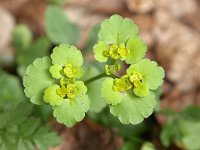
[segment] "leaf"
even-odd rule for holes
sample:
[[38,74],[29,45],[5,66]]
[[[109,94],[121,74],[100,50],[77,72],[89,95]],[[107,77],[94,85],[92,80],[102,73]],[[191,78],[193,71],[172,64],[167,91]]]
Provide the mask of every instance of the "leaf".
[[107,44],[103,42],[101,42],[97,43],[94,47],[94,51],[95,55],[94,54],[95,59],[99,61],[100,62],[105,62],[109,59],[103,55],[104,50],[108,50],[108,44]]
[[83,63],[83,58],[81,53],[76,47],[68,45],[69,44],[59,44],[61,45],[57,46],[53,49],[53,53],[51,55],[52,62],[53,64],[64,65],[68,63],[74,66],[80,67]]
[[113,79],[111,78],[107,78],[103,81],[102,85],[102,89],[101,91],[102,95],[105,99],[105,101],[107,104],[116,105],[120,103],[121,103],[122,100],[124,96],[124,94],[121,94],[123,93],[113,91],[112,86],[113,88]]
[[32,41],[32,33],[28,27],[29,26],[27,26],[23,24],[19,24],[21,25],[17,25],[14,29],[13,34],[13,44],[17,51],[23,51],[28,49],[26,48],[28,48]]
[[54,132],[50,131],[50,128],[47,126],[42,126],[44,127],[40,127],[33,136],[33,140],[36,145],[37,149],[42,150],[46,150],[50,147],[52,147],[56,146],[61,143],[61,140],[59,136]]
[[7,133],[6,134],[4,133],[2,138],[3,142],[2,140],[2,145],[0,145],[0,150],[16,150],[16,144],[17,142],[15,136],[17,135],[14,135],[10,133],[11,134]]
[[156,62],[152,61],[151,61],[148,59],[144,59],[142,60],[136,64],[131,65],[127,70],[128,71],[126,71],[128,75],[132,75],[130,74],[135,71],[135,72],[139,72],[142,76],[142,80],[144,83],[148,84],[148,85],[151,90],[156,90],[163,82],[164,75],[164,71],[162,67],[158,66]]
[[19,131],[18,131],[20,135],[20,136],[25,138],[31,136],[36,131],[40,124],[40,120],[35,118],[30,118],[26,120],[19,126]]
[[54,81],[49,72],[49,67],[52,65],[49,57],[42,57],[44,58],[39,58],[34,61],[27,69],[26,71],[26,75],[24,77],[23,82],[25,89],[25,93],[27,97],[29,97],[31,102],[38,105],[44,104],[43,100],[43,96],[44,90],[52,84],[54,83]]
[[159,88],[153,91],[153,92],[155,96],[157,104],[156,102],[156,106],[154,110],[155,112],[159,112],[160,110],[160,98],[163,92],[162,88],[161,87],[157,87]]
[[126,47],[130,49],[130,53],[127,57],[126,60],[125,60],[127,64],[131,64],[139,62],[143,57],[144,59],[145,53],[147,50],[147,46],[140,37],[136,36],[128,40]]
[[28,47],[27,51],[23,52],[17,53],[17,62],[18,66],[17,70],[20,75],[20,76],[24,76],[25,74],[26,69],[28,65],[29,65],[37,58],[38,58],[48,55],[48,50],[50,46],[50,44],[49,40],[45,37],[41,37],[39,38]]
[[116,105],[112,106],[110,106],[110,111],[114,116],[118,117],[121,123],[126,124],[137,124],[143,121],[145,117],[146,118],[149,117],[153,112],[153,108],[155,107],[156,103],[154,94],[151,91],[150,94],[147,96],[142,98],[138,97],[133,94],[129,93],[124,94],[123,97],[122,102]]
[[138,28],[134,23],[133,21],[127,18],[123,19],[121,16],[117,15],[114,15],[109,18],[111,19],[107,19],[103,21],[101,25],[101,29],[98,35],[100,41],[107,43],[113,43],[117,44],[126,43],[128,39],[138,34]]
[[19,124],[26,120],[28,116],[32,113],[33,109],[33,105],[31,103],[25,102],[21,102],[23,103],[19,103],[17,106],[13,106],[11,110],[10,108],[10,112],[9,110],[7,114],[6,112],[7,122],[7,124],[11,124],[9,125],[15,124]]
[[69,127],[71,127],[76,124],[75,123],[80,121],[85,117],[85,113],[89,110],[90,101],[87,95],[82,95],[82,96],[74,98],[75,99],[64,99],[62,104],[59,106],[54,107],[54,111],[53,114],[55,118],[56,118],[59,123],[62,123]]
[[52,106],[58,106],[62,104],[63,98],[59,96],[56,92],[57,89],[61,87],[60,86],[56,84],[52,84],[54,85],[50,85],[46,90],[45,88],[44,94],[44,98],[43,96],[44,102],[48,103]]
[[[99,94],[99,91],[101,91],[101,87],[102,81],[105,79],[101,78],[103,79],[100,79],[90,83],[91,84],[87,84],[87,94],[90,100],[91,100],[90,107],[89,111],[98,113],[99,112],[103,109],[106,105],[105,101],[101,94]],[[95,64],[92,63],[86,63],[84,68],[85,72],[86,72],[82,78],[82,80],[86,80],[85,81],[101,73],[100,69],[93,65]]]
[[45,14],[45,27],[47,35],[51,42],[55,43],[53,44],[67,43],[72,44],[76,44],[79,37],[79,28],[74,24],[69,21],[65,14],[64,10],[56,6],[49,6],[46,11]]
[[52,107],[49,105],[34,105],[34,107],[33,116],[38,117],[40,118],[42,122],[49,122],[47,121],[53,117],[52,115],[53,113]]
[[88,36],[87,44],[86,45],[86,49],[85,47],[83,53],[86,54],[90,52],[92,52],[93,48],[93,47],[98,41],[98,33],[100,29],[100,24],[99,23],[93,27]]
[[34,149],[34,147],[32,143],[31,142],[31,141],[24,139],[19,139],[18,143],[17,144],[17,150],[30,150]]
[[51,66],[49,70],[53,78],[58,79],[60,79],[62,76],[60,72],[62,70],[62,66],[57,64],[56,64],[52,66]]
[[0,109],[7,109],[15,105],[24,100],[25,100],[25,96],[23,92],[23,90],[20,83],[18,78],[14,76],[7,73],[0,69],[0,84],[2,87],[0,91]]
[[189,121],[200,122],[200,107],[198,106],[188,106],[182,110],[179,115],[181,118]]
[[166,147],[168,147],[172,141],[175,141],[181,137],[179,129],[177,125],[177,122],[174,121],[172,117],[169,117],[169,118],[166,125],[164,127],[161,133],[160,137],[162,144]]
[[142,146],[141,150],[156,150],[155,146],[151,143],[149,142],[145,142]]
[[142,97],[147,96],[149,93],[149,88],[147,84],[143,83],[141,85],[136,88],[134,88],[134,92],[137,96]]
[[79,96],[84,95],[87,91],[87,87],[83,84],[85,83],[81,81],[77,81],[74,83],[76,88],[77,88],[77,96]]
[[[0,117],[0,121],[4,120],[5,121],[6,121],[5,125],[2,129],[0,126],[0,149],[11,150],[31,150],[35,148],[35,144],[38,148],[38,149],[42,149],[47,150],[48,147],[53,146],[54,146],[60,143],[60,139],[55,132],[50,131],[48,126],[44,124],[41,124],[41,122],[39,118],[33,118],[30,116],[32,112],[34,106],[30,103],[24,102],[17,105],[18,106],[13,106],[9,109],[3,112],[1,112]],[[2,116],[6,116],[3,119]],[[1,127],[2,123],[2,121],[0,125]]]
[[131,141],[128,141],[124,142],[124,143],[120,149],[121,150],[138,150],[140,146],[139,147],[140,143],[139,145],[138,142],[133,141],[135,142]]
[[200,149],[200,141],[199,137],[200,133],[200,122],[185,121],[181,121],[180,124],[182,132],[186,134],[184,135],[183,136],[182,141],[186,149],[191,150],[195,150]]

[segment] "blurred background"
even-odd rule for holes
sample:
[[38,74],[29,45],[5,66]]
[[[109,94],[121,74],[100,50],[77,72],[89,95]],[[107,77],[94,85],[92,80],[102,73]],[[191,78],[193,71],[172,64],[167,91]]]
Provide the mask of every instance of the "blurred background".
[[[200,0],[0,0],[0,113],[0,150],[30,150],[35,148],[44,150],[51,146],[50,150],[139,150],[162,150],[166,149],[173,150],[200,150],[200,59]],[[165,81],[162,87],[157,91],[158,103],[153,115],[140,124],[127,126],[120,124],[118,120],[111,115],[105,104],[98,104],[98,108],[92,108],[87,115],[86,119],[72,128],[68,128],[58,123],[52,118],[51,109],[46,106],[34,106],[24,97],[22,82],[22,78],[28,65],[32,63],[35,58],[49,55],[53,47],[60,43],[67,42],[76,46],[81,49],[86,61],[90,63],[94,61],[92,50],[93,45],[97,42],[97,35],[100,28],[100,24],[102,20],[109,17],[114,14],[118,14],[124,17],[130,18],[139,26],[141,35],[148,46],[148,50],[147,57],[158,62],[165,70],[166,74]],[[24,116],[24,120],[11,115],[15,108],[18,115]],[[21,112],[17,112],[25,107],[32,108]],[[12,122],[11,119],[4,119],[7,117],[17,121]],[[46,136],[38,138],[37,134]],[[100,70],[101,66],[96,65]],[[38,123],[31,124],[33,121]]]

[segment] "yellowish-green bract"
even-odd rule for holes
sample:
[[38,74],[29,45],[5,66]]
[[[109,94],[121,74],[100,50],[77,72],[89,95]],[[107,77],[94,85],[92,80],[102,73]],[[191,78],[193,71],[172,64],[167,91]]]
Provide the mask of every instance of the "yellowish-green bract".
[[[93,78],[88,79],[86,75],[82,78],[84,72],[82,68],[83,62],[83,58],[81,52],[76,47],[66,44],[61,44],[53,49],[53,52],[50,57],[37,58],[27,69],[23,82],[25,87],[25,93],[27,97],[29,97],[31,102],[38,105],[47,104],[51,105],[53,109],[53,114],[57,121],[71,127],[84,118],[85,114],[90,108],[89,96],[93,102],[92,107],[96,109],[94,105],[100,104],[100,109],[98,108],[96,112],[99,112],[106,105],[110,106],[110,111],[114,116],[118,117],[121,123],[126,124],[138,124],[151,115],[156,105],[154,90],[158,89],[162,84],[164,76],[164,70],[156,62],[144,58],[147,48],[146,44],[138,34],[138,28],[133,21],[127,18],[123,19],[120,15],[114,15],[110,18],[103,21],[98,36],[98,43],[94,45],[94,56],[96,60],[105,64],[105,69],[102,73],[106,74],[102,82],[101,93],[92,89],[99,85],[102,79],[91,83]],[[118,71],[123,71],[122,63],[130,65],[123,75],[119,76]],[[87,87],[81,79],[85,79],[86,79]],[[104,100],[104,103],[98,102],[100,99]]]

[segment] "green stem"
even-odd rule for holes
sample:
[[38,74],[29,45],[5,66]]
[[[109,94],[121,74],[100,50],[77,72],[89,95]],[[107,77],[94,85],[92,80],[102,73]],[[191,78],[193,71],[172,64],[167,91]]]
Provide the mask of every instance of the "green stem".
[[103,73],[101,74],[100,74],[89,79],[84,82],[85,85],[89,84],[95,81],[104,77],[109,77],[109,76],[113,78],[118,78],[118,76],[113,74],[109,75],[105,74],[107,73]]
[[95,81],[101,78],[108,76],[106,73],[101,73],[103,74],[100,74],[89,79],[84,82],[86,84],[84,85],[90,84],[90,83]]

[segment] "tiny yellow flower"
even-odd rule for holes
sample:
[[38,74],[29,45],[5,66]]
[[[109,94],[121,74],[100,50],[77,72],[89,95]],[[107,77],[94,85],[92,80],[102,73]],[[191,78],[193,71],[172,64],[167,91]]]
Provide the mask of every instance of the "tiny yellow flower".
[[120,64],[117,64],[113,65],[105,65],[105,72],[107,75],[111,75],[111,74],[116,72],[120,70],[121,68]]
[[70,64],[66,64],[64,67],[63,72],[66,76],[66,77],[71,78],[73,78],[75,75],[77,71],[76,70],[74,66]]
[[136,88],[142,84],[142,75],[138,72],[134,72],[129,76],[129,80],[133,83],[134,87],[136,87]]

